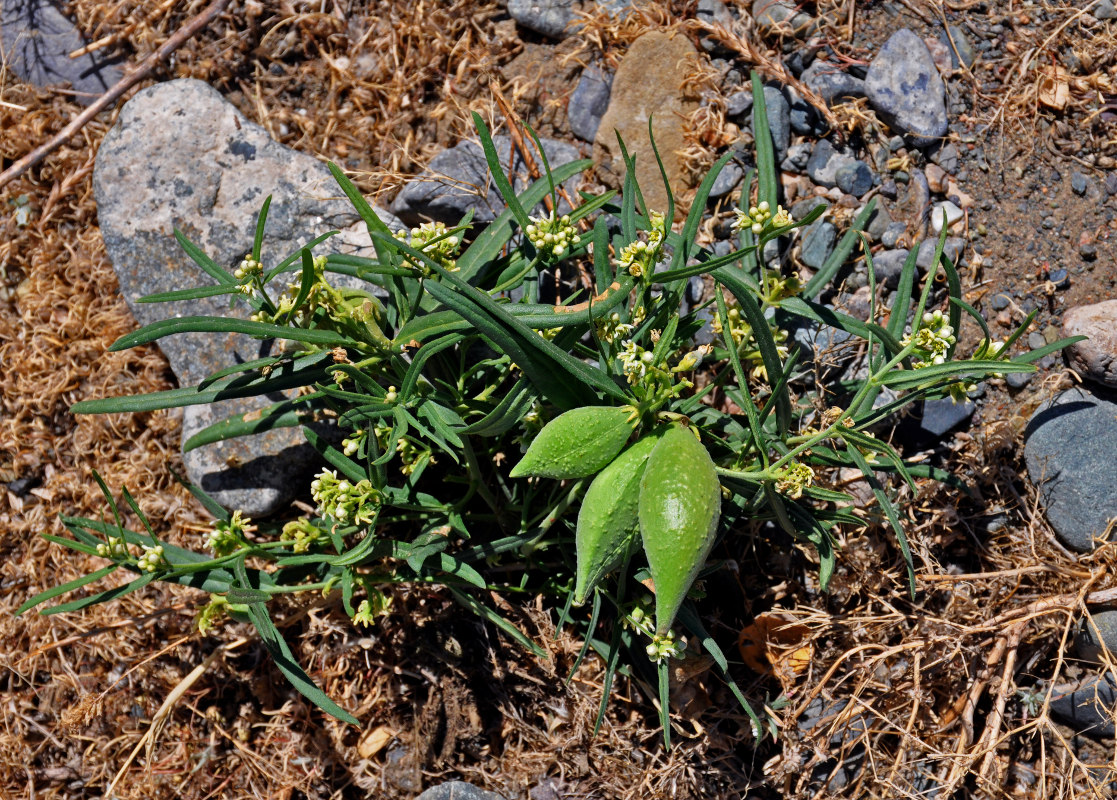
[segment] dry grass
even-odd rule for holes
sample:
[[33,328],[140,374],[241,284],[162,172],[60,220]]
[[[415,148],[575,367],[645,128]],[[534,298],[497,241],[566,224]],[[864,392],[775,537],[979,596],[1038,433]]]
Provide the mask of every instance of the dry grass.
[[[763,783],[784,797],[816,797],[831,757],[863,749],[862,767],[833,797],[925,797],[928,775],[968,796],[1058,798],[1106,796],[1088,762],[1113,763],[1113,751],[1076,741],[1020,696],[1060,682],[1077,668],[1061,656],[1075,621],[1086,606],[1111,599],[1117,549],[1109,545],[1086,557],[1064,552],[1050,535],[1015,454],[1026,408],[989,422],[932,457],[966,479],[976,495],[959,504],[957,492],[928,483],[908,499],[908,524],[921,576],[916,601],[908,599],[894,541],[875,516],[842,535],[840,567],[829,596],[816,592],[810,553],[755,530],[745,552],[721,553],[770,581],[730,585],[717,636],[730,640],[760,612],[775,611],[803,626],[791,643],[762,642],[778,669],[752,676],[751,695],[787,693],[784,742],[754,747],[731,700],[700,657],[682,664],[673,696],[678,748],[663,753],[651,703],[636,681],[624,681],[599,737],[589,737],[601,685],[601,665],[590,658],[567,687],[562,684],[578,646],[536,606],[508,610],[552,655],[540,663],[490,635],[433,589],[400,589],[390,614],[374,631],[355,630],[333,605],[292,599],[276,614],[308,671],[367,725],[352,731],[309,710],[284,684],[253,639],[222,652],[192,629],[196,594],[157,587],[78,615],[12,617],[11,612],[34,591],[77,577],[95,565],[38,539],[38,533],[63,534],[58,513],[99,517],[104,506],[89,473],[95,467],[113,488],[127,484],[164,537],[195,542],[206,520],[169,472],[180,467],[177,416],[163,413],[74,418],[66,409],[77,400],[169,388],[174,381],[157,349],[106,354],[108,343],[133,328],[99,238],[90,181],[94,153],[111,120],[101,118],[32,172],[0,191],[0,209],[25,196],[33,213],[24,227],[6,212],[0,252],[0,482],[31,481],[0,496],[3,664],[0,797],[74,797],[106,787],[140,746],[116,791],[117,797],[411,797],[432,781],[457,776],[517,799],[548,778],[563,797],[744,797]],[[491,88],[511,99],[515,114],[538,123],[537,97],[502,71],[525,47],[492,1],[393,2],[371,8],[339,2],[236,4],[210,30],[185,46],[157,78],[192,76],[208,80],[280,140],[305,151],[346,160],[368,193],[386,197],[438,149],[468,133],[470,110],[501,121]],[[1034,31],[1021,26],[1018,55],[993,69],[1020,76],[991,112],[1012,123],[1037,119],[1045,53],[1074,51],[1083,71],[1069,76],[1069,105],[1052,126],[1095,119],[1115,73],[1110,28],[1092,27],[1062,3]],[[717,36],[769,76],[787,79],[774,48],[747,25],[732,31],[699,30],[690,4],[650,5],[621,22],[594,15],[566,58],[615,64],[628,44],[649,28]],[[158,47],[201,3],[75,1],[69,10],[92,40],[135,61]],[[0,83],[0,156],[8,162],[61,127],[78,110],[62,96],[30,90],[6,77]],[[713,100],[692,123],[689,157],[697,170],[731,135],[710,73],[693,76]],[[800,732],[794,719],[816,698],[846,706],[829,724]],[[818,3],[839,46],[856,3]],[[148,746],[149,722],[176,687],[183,692]],[[854,106],[833,113],[846,130],[873,122]],[[982,525],[995,508],[1007,523],[992,535]],[[1115,142],[1090,139],[1099,166]],[[561,98],[551,98],[550,124],[561,125]],[[232,625],[221,637],[230,643],[249,631]],[[206,672],[188,684],[191,671],[209,661]]]

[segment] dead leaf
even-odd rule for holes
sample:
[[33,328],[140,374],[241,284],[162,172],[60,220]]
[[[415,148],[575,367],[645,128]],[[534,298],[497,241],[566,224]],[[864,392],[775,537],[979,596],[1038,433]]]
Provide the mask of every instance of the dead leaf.
[[813,648],[809,641],[810,630],[807,626],[797,622],[790,615],[777,612],[767,612],[757,616],[753,623],[742,630],[738,638],[738,647],[741,657],[750,668],[761,674],[774,673],[788,695],[793,691],[797,676],[806,671],[813,656]]
[[1040,102],[1049,107],[1058,110],[1065,109],[1070,97],[1070,90],[1068,73],[1065,69],[1059,66],[1046,67],[1041,73],[1038,91],[1038,98]]
[[357,750],[360,757],[367,759],[372,757],[386,746],[396,735],[394,731],[385,726],[380,726],[364,733],[359,740],[357,746]]

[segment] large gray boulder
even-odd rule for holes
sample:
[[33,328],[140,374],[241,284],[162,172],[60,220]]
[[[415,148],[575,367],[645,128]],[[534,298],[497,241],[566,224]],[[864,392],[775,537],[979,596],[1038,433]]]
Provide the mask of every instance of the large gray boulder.
[[1037,411],[1030,420],[1025,431],[1025,455],[1029,478],[1039,489],[1048,519],[1061,541],[1073,550],[1086,551],[1093,549],[1095,538],[1103,537],[1112,519],[1117,518],[1117,457],[1117,405],[1112,394],[1094,394],[1082,388],[1074,388],[1063,393]]
[[[342,230],[318,251],[372,254],[367,232],[323,163],[277,143],[204,82],[186,79],[163,83],[141,91],[127,103],[98,151],[93,179],[102,236],[126,301],[141,326],[174,316],[249,314],[241,304],[230,310],[228,296],[162,304],[138,304],[143,295],[215,283],[184,252],[172,236],[178,227],[219,265],[231,270],[251,248],[257,214],[266,196],[273,195],[262,251],[265,268],[273,266],[317,235],[332,230]],[[206,446],[186,454],[187,475],[224,505],[256,517],[276,512],[302,489],[306,473],[318,463],[298,428],[284,428],[242,439]],[[195,384],[215,370],[274,351],[274,344],[239,335],[187,333],[166,338],[158,342],[182,386]],[[184,422],[185,437],[230,414],[251,414],[277,397],[187,407]],[[379,211],[389,226],[400,227],[401,222]]]
[[923,40],[909,29],[901,29],[891,36],[871,63],[864,84],[869,103],[895,131],[904,135],[916,146],[922,147],[937,143],[947,132],[948,126],[945,87],[930,52]]

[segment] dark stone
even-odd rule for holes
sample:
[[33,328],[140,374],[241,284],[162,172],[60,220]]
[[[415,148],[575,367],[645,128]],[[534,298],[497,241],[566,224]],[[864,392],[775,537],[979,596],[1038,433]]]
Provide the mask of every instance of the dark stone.
[[948,29],[940,32],[940,38],[950,53],[953,68],[957,69],[963,64],[967,69],[973,66],[975,58],[975,53],[973,45],[961,28],[955,25],[950,25]]
[[1079,196],[1085,196],[1090,188],[1090,180],[1083,174],[1077,171],[1072,173],[1071,178],[1071,187],[1073,192]]
[[828,701],[820,697],[811,701],[797,722],[800,731],[807,733],[819,726],[825,726],[825,730],[834,732],[829,739],[830,751],[844,754],[844,761],[839,762],[837,758],[830,758],[815,766],[811,771],[811,785],[831,792],[839,791],[856,779],[862,768],[865,756],[865,742],[870,728],[864,716],[849,705],[847,700]]
[[873,187],[873,173],[867,164],[859,160],[854,160],[837,169],[835,173],[835,181],[838,188],[845,193],[860,197],[868,192]]
[[842,70],[836,65],[828,61],[817,59],[802,74],[801,79],[806,86],[818,94],[829,104],[844,98],[857,98],[865,96],[865,85],[864,81]]
[[[768,120],[768,124],[777,158],[777,162],[781,161],[786,154],[790,143],[790,127],[789,106],[786,99],[781,91],[774,87],[764,87],[764,97]],[[755,136],[755,123],[753,129]]]
[[1053,717],[1078,733],[1095,739],[1112,738],[1115,733],[1113,714],[1117,704],[1117,687],[1112,676],[1107,673],[1103,676],[1089,678],[1080,684],[1057,688],[1052,694],[1049,708]]
[[[451,225],[457,224],[471,209],[474,213],[474,225],[491,222],[506,206],[490,176],[483,150],[479,143],[467,140],[436,155],[422,174],[405,185],[392,204],[392,212],[407,222],[415,222],[422,218],[430,218]],[[571,144],[542,138],[543,148],[552,169],[578,159],[578,151]],[[531,182],[517,153],[513,169],[516,175],[513,187],[519,193]],[[493,139],[497,152],[504,157],[510,152],[510,138],[497,134]],[[579,179],[576,175],[566,185],[568,193],[574,197]]]
[[935,143],[945,136],[948,127],[946,109],[945,87],[926,45],[915,33],[905,27],[891,36],[871,63],[865,82],[865,88],[870,104],[893,129],[909,137],[916,146],[927,146]]
[[570,99],[567,112],[571,131],[582,140],[589,142],[594,140],[602,118],[608,107],[612,82],[612,74],[604,72],[596,66],[591,65],[584,70]]
[[1062,268],[1051,270],[1047,278],[1055,285],[1056,289],[1063,289],[1068,288],[1070,284],[1069,277],[1067,270]]
[[1078,387],[1063,393],[1037,411],[1030,420],[1025,431],[1025,455],[1029,478],[1038,487],[1045,506],[1047,518],[1062,542],[1073,550],[1086,551],[1093,549],[1094,537],[1103,535],[1110,520],[1117,516],[1117,492],[1112,491],[1117,482],[1117,460],[1112,456],[1117,449],[1117,405],[1112,394],[1094,393]]
[[1087,242],[1079,246],[1079,254],[1082,259],[1086,261],[1094,261],[1097,257],[1097,248],[1095,244]]
[[920,425],[921,429],[935,436],[941,436],[968,420],[976,408],[975,404],[969,400],[957,403],[950,397],[924,401],[921,421]]
[[808,142],[794,144],[789,147],[787,156],[781,164],[781,169],[787,172],[801,173],[805,170],[810,158],[812,147]]
[[881,236],[881,243],[887,248],[891,248],[896,246],[900,239],[906,232],[907,227],[905,222],[896,221],[889,224],[884,232]]
[[88,106],[123,77],[122,70],[105,56],[105,49],[71,59],[68,54],[87,44],[78,30],[49,0],[0,0],[0,44],[6,60],[5,66],[29,84],[46,87],[69,83],[75,93],[74,99]]
[[931,160],[942,168],[947,173],[954,174],[958,172],[960,154],[956,145],[952,142],[944,145],[936,150],[932,156]]
[[505,800],[502,795],[484,790],[462,781],[451,781],[427,789],[414,800]]
[[898,285],[909,251],[905,249],[881,251],[873,256],[873,269],[875,280],[889,290],[895,289]]
[[751,110],[753,103],[753,96],[751,90],[734,92],[727,100],[727,115],[731,117],[739,116]]
[[789,120],[791,128],[795,133],[811,136],[820,136],[828,130],[828,126],[825,121],[809,103],[802,99],[797,98],[790,104],[789,113]]
[[[699,0],[695,14],[697,19],[710,25],[718,26],[730,31],[735,20],[725,3],[721,0]],[[700,38],[700,46],[707,52],[727,55],[731,52],[717,36],[705,35]]]
[[800,251],[800,260],[806,265],[815,269],[821,268],[833,250],[837,240],[837,228],[827,220],[820,219],[809,225],[803,236]]
[[[917,264],[921,270],[929,270],[933,263],[937,245],[937,239],[930,238],[922,240],[918,248]],[[956,266],[965,244],[965,240],[958,237],[948,237],[944,244],[943,254]]]
[[1032,378],[1032,373],[1009,373],[1005,375],[1005,380],[1010,389],[1019,390],[1027,386],[1030,382]]
[[1007,295],[1002,293],[996,293],[991,300],[991,307],[996,311],[1007,309],[1011,302],[1011,298]]
[[882,204],[878,203],[867,223],[865,227],[865,233],[869,236],[871,241],[880,241],[889,228],[894,224],[892,219],[888,211]]
[[816,143],[806,167],[806,172],[813,182],[821,186],[830,187],[836,186],[836,173],[842,167],[855,161],[852,157],[836,150],[828,140],[822,139]]
[[884,180],[881,185],[879,191],[882,196],[892,200],[897,199],[899,194],[896,182],[892,180]]
[[1117,172],[1110,172],[1106,174],[1105,182],[1106,190],[1109,195],[1117,195]]
[[710,191],[709,197],[714,198],[719,198],[731,192],[740,182],[744,174],[744,170],[735,160],[729,160],[721,170],[715,179]]

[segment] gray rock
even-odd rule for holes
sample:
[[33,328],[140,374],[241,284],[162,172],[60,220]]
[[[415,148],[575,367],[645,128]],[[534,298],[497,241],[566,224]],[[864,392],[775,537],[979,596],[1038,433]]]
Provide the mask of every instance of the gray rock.
[[790,146],[786,157],[781,164],[782,171],[801,173],[806,167],[811,155],[812,147],[809,143],[796,143]]
[[1111,658],[1117,658],[1117,610],[1110,609],[1091,614],[1082,621],[1074,642],[1074,651],[1078,657],[1089,661],[1100,662],[1106,653]]
[[[934,238],[923,239],[919,246],[917,260],[918,267],[923,270],[928,270],[932,267],[938,240]],[[958,237],[948,237],[944,244],[943,255],[950,259],[953,264],[957,265],[966,241]]]
[[[735,20],[725,3],[721,0],[699,0],[696,10],[696,18],[700,21],[713,26],[719,26],[727,30],[731,30]],[[704,51],[724,53],[727,49],[718,37],[708,35],[700,37],[700,43]]]
[[797,202],[792,206],[791,213],[794,220],[802,220],[812,211],[818,206],[826,206],[827,202],[824,198],[813,196]]
[[895,247],[900,238],[906,231],[907,227],[905,222],[896,221],[889,224],[880,238],[883,245],[889,248]]
[[864,97],[866,93],[864,81],[842,70],[834,64],[828,61],[817,59],[802,74],[801,79],[807,86],[818,94],[829,104],[839,99]]
[[935,143],[947,133],[948,126],[946,110],[945,87],[926,44],[912,31],[905,28],[892,35],[872,62],[865,79],[866,94],[871,105],[892,128],[908,137],[917,146],[927,146]]
[[967,68],[972,67],[975,59],[975,50],[969,38],[961,28],[955,25],[949,25],[949,36],[946,30],[940,31],[940,39],[949,51],[953,68],[958,69],[962,64]]
[[481,789],[463,781],[451,781],[429,788],[414,800],[504,800],[503,796],[498,794]]
[[[335,250],[366,255],[372,254],[365,228],[322,162],[276,143],[205,83],[189,79],[164,82],[139,92],[125,106],[97,152],[93,180],[101,232],[127,304],[143,326],[173,316],[230,314],[227,296],[175,303],[141,304],[136,301],[146,294],[212,284],[213,280],[184,253],[172,235],[176,225],[219,265],[232,269],[252,246],[256,215],[266,195],[273,195],[262,252],[266,265],[273,266],[315,236],[333,228],[343,232],[329,241]],[[249,462],[250,468],[229,467],[216,444],[187,454],[188,474],[193,481],[213,491],[218,501],[257,517],[273,512],[303,486],[285,479],[293,474],[282,464],[292,460],[291,449],[305,446],[298,428],[283,428],[250,437],[247,451],[238,450],[232,463]],[[194,384],[221,367],[258,358],[267,344],[245,336],[189,333],[161,339],[159,344],[182,386]],[[190,432],[221,417],[195,405],[187,414]],[[275,401],[257,402],[256,406],[223,406],[224,413],[245,413]],[[222,478],[201,470],[202,463],[223,464]],[[244,489],[277,480],[249,498]],[[281,463],[265,470],[261,458],[277,456]],[[225,494],[214,481],[228,479],[231,494]],[[401,222],[378,210],[386,223],[397,228]]]
[[1110,20],[1117,19],[1117,5],[1111,0],[1101,0],[1092,10],[1093,16],[1100,20]]
[[[790,128],[789,105],[782,92],[774,87],[764,87],[764,97],[768,120],[768,124],[777,158],[777,162],[783,159],[787,152],[790,141]],[[755,117],[753,128],[755,136]]]
[[873,256],[873,268],[875,280],[891,291],[897,287],[902,273],[903,267],[909,254],[909,250],[903,249],[881,251]]
[[721,197],[731,192],[740,182],[744,174],[743,168],[734,160],[730,160],[724,166],[713,183],[709,197],[714,198]]
[[1023,388],[1029,384],[1032,378],[1032,373],[1010,373],[1005,375],[1005,380],[1010,389],[1015,391]]
[[68,54],[87,44],[78,30],[49,0],[0,0],[0,48],[3,52],[7,67],[27,83],[42,87],[70,84],[79,103],[89,105],[121,79],[123,74],[120,68],[105,57],[105,49],[71,59]]
[[1086,195],[1090,187],[1090,182],[1086,175],[1076,171],[1071,174],[1071,187],[1073,192],[1080,197]]
[[582,140],[589,142],[594,140],[602,118],[608,107],[612,82],[612,74],[605,72],[596,66],[591,65],[584,70],[568,104],[568,119],[571,131]]
[[798,34],[806,32],[814,21],[809,15],[799,11],[796,3],[791,0],[754,0],[752,7],[752,15],[757,24],[766,31],[786,32]]
[[1112,738],[1115,732],[1113,716],[1117,703],[1117,686],[1113,677],[1107,673],[1100,677],[1091,677],[1080,683],[1058,688],[1051,694],[1050,711],[1055,719],[1081,734],[1095,739]]
[[1062,325],[1062,335],[1066,337],[1084,335],[1090,338],[1071,345],[1066,351],[1069,363],[1079,374],[1097,384],[1110,388],[1117,388],[1117,300],[1109,300],[1098,303],[1074,307],[1066,312]]
[[1117,460],[1112,456],[1117,449],[1117,404],[1110,395],[1093,394],[1079,386],[1061,394],[1050,403],[1043,405],[1030,419],[1025,431],[1025,455],[1029,478],[1039,489],[1049,521],[1062,542],[1070,548],[1080,551],[1090,551],[1094,545],[1093,539],[1103,535],[1110,520],[1117,516],[1117,494],[1112,490],[1117,483]]
[[1029,333],[1026,340],[1029,347],[1033,350],[1037,350],[1045,347],[1047,343],[1045,338],[1042,333],[1034,331]]
[[826,122],[808,102],[800,98],[796,98],[789,104],[789,120],[791,128],[795,133],[814,136],[820,136],[828,130],[828,126]]
[[552,38],[560,39],[572,32],[567,28],[575,18],[575,7],[577,0],[508,0],[508,13],[518,23],[531,30]]
[[753,103],[752,91],[738,91],[731,95],[727,100],[727,115],[732,117],[741,115],[751,110]]
[[993,310],[1000,311],[1008,308],[1012,301],[1010,296],[1003,293],[996,293],[991,300],[991,306]]
[[867,193],[873,187],[873,173],[867,164],[859,160],[854,160],[848,163],[844,164],[835,171],[835,182],[838,188],[845,193],[858,197]]
[[845,165],[855,162],[852,157],[835,149],[828,140],[822,139],[816,143],[806,167],[807,174],[815,184],[827,187],[836,187],[836,172]]
[[946,173],[954,174],[958,172],[960,155],[957,145],[951,142],[944,145],[936,150],[932,155],[931,160],[942,168]]
[[[436,155],[422,174],[405,185],[392,204],[391,211],[409,223],[424,217],[442,221],[449,225],[457,224],[471,209],[474,213],[474,225],[492,221],[505,207],[503,199],[492,181],[481,144],[467,139]],[[541,139],[551,169],[578,159],[578,150],[570,144],[550,139]],[[515,175],[514,190],[520,193],[530,182],[518,153],[513,168]],[[492,137],[498,153],[504,161],[511,151],[511,140],[502,134]],[[567,190],[573,197],[579,177],[575,177],[566,183]]]
[[815,269],[821,268],[833,250],[837,240],[837,228],[830,222],[824,219],[818,219],[808,227],[803,235],[800,251],[800,260],[806,265]]
[[819,697],[811,701],[797,722],[800,731],[806,734],[818,727],[829,735],[828,750],[832,753],[839,753],[844,757],[840,763],[837,758],[829,758],[811,769],[811,786],[831,792],[837,792],[855,780],[863,767],[866,752],[865,745],[870,728],[864,716],[844,700],[829,701]]
[[942,436],[967,420],[971,417],[976,407],[970,399],[960,403],[955,403],[952,398],[946,397],[937,399],[924,401],[920,426],[922,430],[935,436]]

